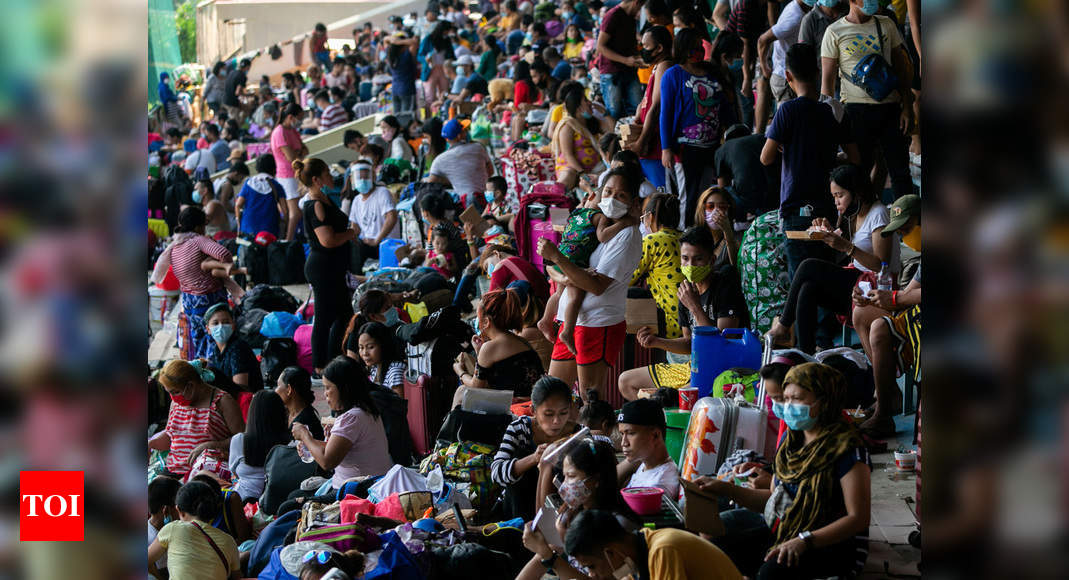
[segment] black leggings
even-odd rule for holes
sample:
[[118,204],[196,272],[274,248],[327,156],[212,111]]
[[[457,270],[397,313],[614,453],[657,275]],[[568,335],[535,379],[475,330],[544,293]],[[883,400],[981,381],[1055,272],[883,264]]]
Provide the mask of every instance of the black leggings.
[[347,324],[353,315],[350,292],[345,281],[345,265],[333,264],[313,248],[306,263],[305,274],[312,287],[315,306],[311,343],[314,368],[324,368],[329,361],[341,353],[341,344]]
[[817,312],[819,306],[837,314],[846,315],[850,313],[851,297],[852,289],[861,273],[858,269],[840,267],[830,262],[818,259],[810,258],[803,261],[797,269],[781,318],[781,323],[788,327],[795,325],[796,346],[805,353],[812,355],[815,351],[815,339],[817,327]]

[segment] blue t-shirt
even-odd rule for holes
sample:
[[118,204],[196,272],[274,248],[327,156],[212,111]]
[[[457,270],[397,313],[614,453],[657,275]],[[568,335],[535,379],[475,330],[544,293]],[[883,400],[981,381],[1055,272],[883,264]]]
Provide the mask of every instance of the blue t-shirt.
[[397,66],[391,68],[392,84],[392,94],[395,96],[409,96],[415,94],[415,86],[416,64],[410,50],[407,49],[402,51],[397,61]]
[[572,68],[568,61],[562,59],[554,68],[551,73],[551,76],[561,81],[565,81],[569,79],[572,73]]
[[216,170],[223,170],[230,168],[229,158],[231,151],[229,145],[220,139],[212,143],[209,149],[216,161]]
[[506,53],[511,56],[517,54],[519,49],[523,44],[525,37],[525,33],[521,30],[517,29],[510,32],[506,37],[506,46],[507,50]]
[[239,228],[239,233],[254,235],[261,231],[268,231],[277,237],[279,233],[280,216],[277,205],[279,199],[284,199],[284,191],[279,183],[266,174],[259,174],[248,179],[238,194],[238,198],[244,198],[245,202]]
[[836,156],[840,145],[851,142],[848,117],[844,116],[842,123],[836,121],[830,106],[810,98],[799,97],[780,105],[766,133],[767,138],[774,140],[783,147],[780,198],[780,208],[784,215],[797,215],[797,210],[807,205],[813,206],[815,216],[829,216],[835,214],[829,183],[829,174],[836,165]]
[[674,65],[665,72],[661,82],[660,132],[662,149],[678,150],[680,145],[704,148],[713,148],[719,145],[721,131],[731,122],[730,107],[727,94],[715,78],[691,75],[679,65]]

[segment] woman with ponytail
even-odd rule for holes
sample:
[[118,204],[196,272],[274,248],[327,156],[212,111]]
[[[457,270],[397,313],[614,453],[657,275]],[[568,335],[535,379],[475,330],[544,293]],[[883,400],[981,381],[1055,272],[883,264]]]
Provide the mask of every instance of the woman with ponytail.
[[532,385],[544,374],[544,368],[538,354],[527,341],[515,334],[522,329],[524,320],[523,316],[522,301],[516,288],[489,292],[483,296],[478,315],[478,329],[481,333],[472,340],[477,356],[474,376],[458,363],[454,363],[454,369],[460,378],[461,385],[457,390],[453,403],[453,408],[462,402],[464,392],[469,388],[487,388],[499,390],[512,390],[517,397],[531,396]]
[[704,175],[706,168],[712,167],[709,162],[720,142],[721,133],[735,121],[735,93],[717,65],[705,61],[700,31],[689,28],[677,30],[674,41],[673,53],[676,63],[664,73],[660,88],[660,132],[662,152],[662,164],[667,171],[674,171],[679,186],[682,212],[680,228],[691,226],[698,195],[706,184],[716,179]]
[[168,471],[184,478],[188,476],[192,466],[199,456],[204,453],[218,460],[223,469],[227,466],[223,459],[230,448],[230,440],[233,435],[244,431],[244,424],[238,404],[229,394],[207,383],[215,378],[198,360],[192,363],[176,359],[166,363],[159,373],[158,382],[172,399],[165,429],[149,441],[149,448],[168,452],[165,465]]
[[[181,487],[174,498],[180,519],[171,522],[164,526],[148,548],[148,573],[155,578],[195,578],[209,580],[241,579],[242,575],[237,544],[233,537],[210,523],[223,508],[219,493],[208,484],[201,481],[193,481]],[[167,572],[163,573],[156,567],[156,561],[167,555]]]
[[333,186],[333,178],[326,163],[317,158],[293,161],[295,174],[309,191],[309,199],[303,206],[304,229],[310,249],[305,265],[305,276],[312,287],[316,308],[311,341],[314,368],[320,375],[327,363],[341,352],[341,343],[347,324],[353,313],[345,277],[349,265],[350,243],[355,237],[355,231],[350,229],[348,217],[322,192],[323,188]]

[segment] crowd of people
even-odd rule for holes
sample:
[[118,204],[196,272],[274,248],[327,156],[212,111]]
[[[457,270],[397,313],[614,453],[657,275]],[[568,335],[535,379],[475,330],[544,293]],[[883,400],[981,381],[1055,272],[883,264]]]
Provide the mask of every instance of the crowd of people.
[[[150,282],[179,291],[178,356],[154,369],[150,382],[166,408],[150,441],[149,573],[158,578],[244,578],[265,526],[317,500],[333,503],[402,466],[423,462],[407,445],[413,411],[458,422],[466,402],[488,391],[511,391],[514,405],[486,461],[487,485],[496,499],[478,521],[522,529],[512,578],[613,578],[816,578],[857,576],[867,559],[871,494],[869,451],[896,434],[900,374],[920,383],[920,198],[911,173],[920,158],[917,106],[920,89],[919,1],[819,0],[685,2],[680,0],[494,1],[431,0],[424,12],[392,16],[384,29],[363,23],[339,51],[329,49],[327,26],[318,23],[308,40],[309,64],[274,78],[249,79],[250,59],[214,63],[190,109],[161,74],[161,113],[149,121]],[[704,472],[692,482],[721,501],[720,533],[649,528],[622,498],[626,487],[658,488],[672,501],[683,497],[678,459],[668,452],[665,408],[677,406],[673,391],[691,386],[695,327],[748,330],[774,343],[774,356],[758,370],[768,398],[755,404],[780,420],[774,455],[739,463],[728,480]],[[245,327],[250,278],[267,279],[251,256],[274,245],[267,269],[292,267],[311,294],[297,312],[305,317],[308,360],[268,371],[268,350]],[[269,458],[277,446],[298,449],[322,476],[316,489],[283,489],[282,508],[264,518]],[[415,335],[435,334],[456,351],[432,373],[442,396],[416,401]],[[306,555],[298,577],[318,579],[334,567],[354,578],[375,566],[359,552],[340,550]],[[851,349],[868,379],[860,382],[819,359],[836,346]],[[343,132],[344,162],[331,164],[316,156],[314,134]],[[655,303],[660,323],[629,330],[633,299]],[[560,501],[554,542],[533,521],[552,495]],[[349,125],[377,102],[375,131],[365,135]],[[842,412],[857,400],[869,406],[860,422]],[[585,427],[587,436],[558,455],[552,451]],[[622,367],[631,350],[648,354],[636,368]],[[329,419],[315,410],[317,390],[326,401]]]

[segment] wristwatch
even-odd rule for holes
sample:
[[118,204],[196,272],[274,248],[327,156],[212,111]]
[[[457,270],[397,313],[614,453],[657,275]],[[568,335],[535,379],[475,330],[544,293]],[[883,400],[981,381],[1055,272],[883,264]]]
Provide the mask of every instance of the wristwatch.
[[548,558],[540,560],[540,564],[548,571],[552,571],[555,563],[559,555],[555,552]]
[[809,548],[813,548],[813,535],[811,531],[804,531],[798,534],[798,538],[804,541],[808,549]]

